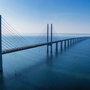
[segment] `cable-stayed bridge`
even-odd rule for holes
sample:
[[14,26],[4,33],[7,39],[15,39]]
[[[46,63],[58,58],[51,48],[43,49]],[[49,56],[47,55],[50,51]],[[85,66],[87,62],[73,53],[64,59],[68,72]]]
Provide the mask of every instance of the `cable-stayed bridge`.
[[[73,44],[79,41],[84,40],[90,38],[88,37],[77,37],[65,39],[62,40],[58,39],[53,40],[53,36],[54,38],[58,38],[55,36],[58,36],[55,30],[54,29],[53,25],[51,23],[51,27],[49,29],[49,24],[47,24],[47,27],[42,31],[40,36],[43,36],[39,38],[43,39],[42,38],[44,35],[46,39],[46,40],[42,42],[32,44],[29,42],[16,31],[3,17],[2,19],[0,14],[0,69],[2,72],[2,54],[5,54],[14,52],[22,50],[29,49],[37,47],[40,47],[46,45],[47,47],[47,53],[51,52],[52,55],[52,44],[54,44],[55,42],[56,46],[56,52],[58,49],[58,43],[60,43],[60,47],[62,50],[63,45],[63,43],[65,48],[67,44],[68,47],[70,44]],[[51,50],[49,52],[49,48],[50,46]],[[39,39],[37,38],[35,42]]]

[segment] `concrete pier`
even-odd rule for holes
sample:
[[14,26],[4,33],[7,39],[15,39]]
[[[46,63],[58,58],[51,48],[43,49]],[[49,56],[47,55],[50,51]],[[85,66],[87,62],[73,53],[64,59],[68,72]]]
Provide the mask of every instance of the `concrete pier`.
[[73,40],[73,45],[74,43],[74,38]]
[[56,43],[56,51],[58,51],[58,43]]
[[68,41],[68,47],[69,45],[69,39]]
[[61,42],[61,50],[62,48],[62,40]]
[[64,46],[66,49],[66,39],[64,42]]

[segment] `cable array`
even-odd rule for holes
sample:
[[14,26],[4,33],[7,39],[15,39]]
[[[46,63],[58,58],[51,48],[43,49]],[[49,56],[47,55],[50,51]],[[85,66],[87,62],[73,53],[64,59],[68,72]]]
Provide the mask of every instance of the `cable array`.
[[53,28],[53,39],[54,41],[59,40],[60,40],[60,38],[57,33],[54,27]]
[[28,41],[17,32],[6,20],[2,18],[2,50],[10,49],[19,47],[31,45]]
[[[29,42],[16,31],[3,17],[2,19],[2,50],[11,49],[20,47],[27,46],[31,45],[31,43]],[[34,44],[38,44],[47,42],[47,31],[46,26],[39,35],[34,41],[32,44],[33,45]],[[53,29],[53,41],[57,40],[57,36],[59,41],[59,38],[54,28]],[[49,40],[50,38],[50,27],[49,29]]]
[[44,43],[48,41],[46,41],[47,39],[46,34],[47,36],[46,30],[46,26],[39,35],[38,38],[37,36],[33,43],[34,44]]

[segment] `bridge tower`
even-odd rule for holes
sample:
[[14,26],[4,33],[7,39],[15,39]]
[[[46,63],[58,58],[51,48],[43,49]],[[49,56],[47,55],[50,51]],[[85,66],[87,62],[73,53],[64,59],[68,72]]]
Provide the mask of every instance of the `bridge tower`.
[[[47,44],[49,41],[49,24],[47,24]],[[47,54],[49,50],[49,45],[47,45]]]
[[[51,46],[51,54],[52,52],[52,35],[53,29],[53,25],[51,23],[51,44],[49,45],[47,45],[47,54],[49,51],[49,46]],[[49,41],[49,24],[47,24],[47,44]]]
[[0,16],[0,72],[2,72],[2,38],[1,33],[2,35],[1,28],[2,28],[1,25],[1,14]]
[[53,25],[51,23],[51,55],[52,53],[52,35]]

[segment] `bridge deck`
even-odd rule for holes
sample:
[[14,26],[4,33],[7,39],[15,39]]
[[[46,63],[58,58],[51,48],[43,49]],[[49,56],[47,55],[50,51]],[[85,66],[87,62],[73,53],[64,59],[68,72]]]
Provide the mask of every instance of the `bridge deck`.
[[[3,54],[14,52],[27,49],[33,48],[46,45],[50,45],[51,43],[52,42],[47,42],[45,43],[44,43],[33,45],[20,47],[11,49],[3,50],[2,53]],[[76,39],[85,38],[89,38],[87,37],[78,37],[76,38],[72,38],[60,40],[57,41],[53,41],[52,44],[55,43],[64,41],[69,40]]]

